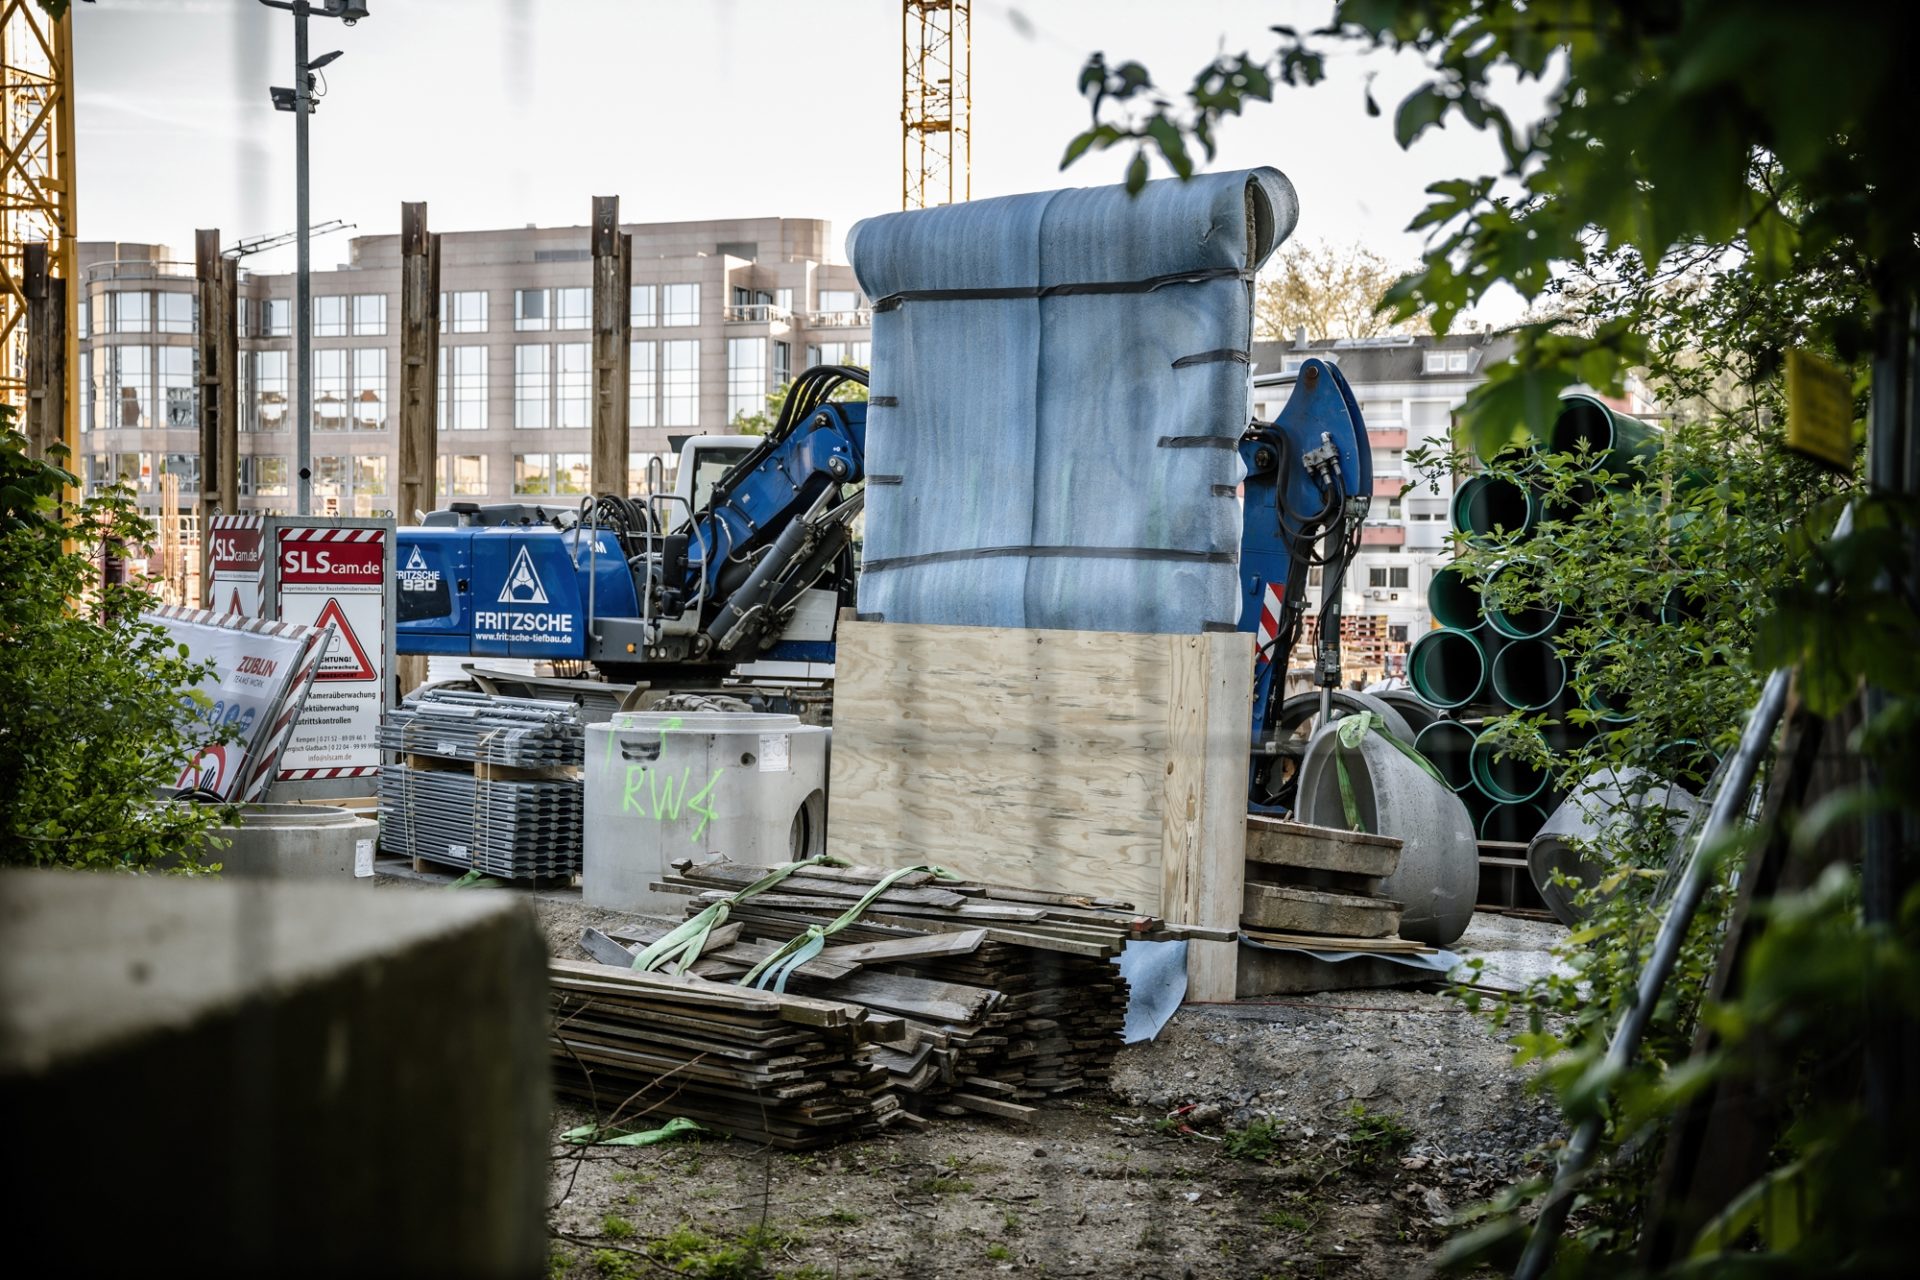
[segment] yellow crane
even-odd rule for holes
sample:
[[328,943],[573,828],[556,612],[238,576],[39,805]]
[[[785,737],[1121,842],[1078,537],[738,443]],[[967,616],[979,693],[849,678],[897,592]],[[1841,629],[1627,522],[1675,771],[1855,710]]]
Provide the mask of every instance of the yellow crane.
[[970,199],[971,49],[969,0],[903,0],[902,209],[921,208]]
[[[57,0],[0,0],[0,401],[23,411],[26,406],[27,301],[23,286],[25,247],[46,244],[51,274],[66,281],[65,365],[70,378],[78,366],[76,311],[81,295],[76,273],[73,86],[70,6]],[[77,449],[78,394],[65,396],[65,420],[60,433],[70,449]]]

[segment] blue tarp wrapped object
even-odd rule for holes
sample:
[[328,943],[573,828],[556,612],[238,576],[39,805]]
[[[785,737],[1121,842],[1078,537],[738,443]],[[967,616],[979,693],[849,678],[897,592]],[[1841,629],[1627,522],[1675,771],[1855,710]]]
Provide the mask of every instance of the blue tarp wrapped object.
[[848,234],[847,255],[875,310],[867,448],[868,493],[860,613],[889,622],[1177,633],[1233,627],[1239,611],[1240,461],[1234,447],[1251,416],[1250,347],[1253,274],[1296,225],[1296,193],[1280,171],[1263,168],[1149,183],[1135,198],[1118,185],[999,198],[865,219]]

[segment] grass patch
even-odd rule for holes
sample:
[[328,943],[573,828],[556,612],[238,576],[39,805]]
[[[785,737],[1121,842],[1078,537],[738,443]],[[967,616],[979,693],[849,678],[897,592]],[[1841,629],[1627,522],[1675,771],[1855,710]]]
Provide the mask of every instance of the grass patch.
[[940,1195],[970,1192],[974,1190],[974,1185],[970,1180],[943,1174],[933,1174],[914,1179],[908,1183],[908,1191],[919,1194]]
[[996,1243],[988,1246],[985,1251],[985,1255],[988,1260],[995,1262],[1006,1262],[1012,1259],[1011,1250],[1003,1244]]
[[1264,1225],[1275,1230],[1304,1233],[1310,1229],[1312,1223],[1306,1217],[1294,1211],[1283,1209],[1276,1209],[1265,1213],[1261,1220]]
[[1357,1101],[1346,1112],[1350,1125],[1348,1137],[1353,1163],[1359,1168],[1372,1168],[1402,1151],[1411,1143],[1415,1133],[1396,1117],[1385,1113],[1370,1112]]
[[812,1216],[809,1221],[814,1223],[844,1226],[856,1225],[863,1220],[863,1215],[854,1209],[843,1207],[837,1207],[824,1213]]
[[631,1238],[635,1233],[635,1229],[631,1222],[616,1214],[608,1214],[601,1220],[600,1227],[602,1234],[610,1239],[621,1240]]
[[1229,1131],[1222,1149],[1231,1157],[1259,1162],[1271,1161],[1279,1155],[1282,1126],[1272,1119],[1256,1119],[1241,1129]]

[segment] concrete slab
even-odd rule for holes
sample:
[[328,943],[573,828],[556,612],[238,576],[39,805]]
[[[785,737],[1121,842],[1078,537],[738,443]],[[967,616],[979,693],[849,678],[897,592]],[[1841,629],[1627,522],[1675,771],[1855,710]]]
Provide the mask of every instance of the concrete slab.
[[0,1131],[8,1134],[10,1246],[31,1270],[71,1266],[106,1225],[150,1267],[164,1273],[530,1275],[543,1265],[548,1108],[545,951],[534,918],[519,901],[486,893],[370,893],[350,885],[9,871],[0,879]]

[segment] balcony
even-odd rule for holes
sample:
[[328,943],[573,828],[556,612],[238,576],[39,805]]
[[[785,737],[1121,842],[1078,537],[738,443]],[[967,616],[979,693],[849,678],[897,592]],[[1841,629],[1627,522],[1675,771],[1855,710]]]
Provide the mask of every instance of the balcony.
[[1375,428],[1369,427],[1368,432],[1368,441],[1373,448],[1406,448],[1408,432],[1402,427],[1389,427]]
[[166,260],[117,260],[90,264],[84,271],[84,278],[88,283],[105,280],[194,279],[196,268],[193,262]]
[[1400,497],[1406,482],[1398,468],[1390,471],[1376,472],[1373,479],[1372,497],[1380,498],[1396,499]]
[[725,308],[724,318],[727,323],[767,323],[792,324],[793,314],[784,308],[768,304],[749,304],[745,305],[732,305]]
[[1366,525],[1361,529],[1360,542],[1362,546],[1389,547],[1400,547],[1405,545],[1407,533],[1406,529],[1399,525]]
[[828,311],[807,313],[805,319],[807,329],[835,328],[859,328],[870,327],[872,320],[871,308],[859,308],[852,310]]

